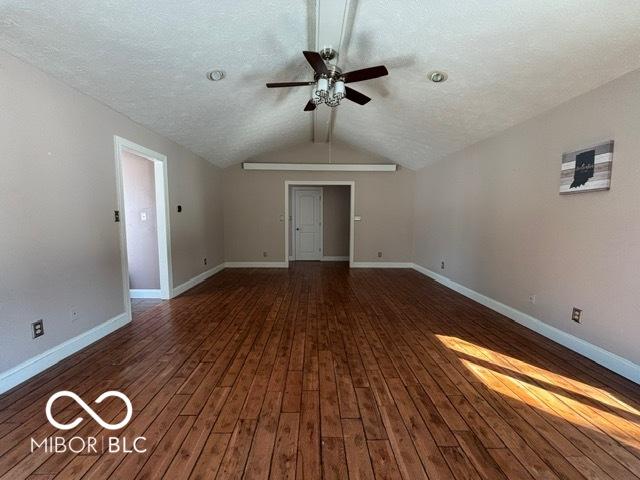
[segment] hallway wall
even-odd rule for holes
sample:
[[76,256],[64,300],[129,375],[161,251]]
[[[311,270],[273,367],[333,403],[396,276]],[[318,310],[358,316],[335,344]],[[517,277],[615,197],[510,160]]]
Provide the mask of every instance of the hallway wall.
[[130,289],[160,289],[157,220],[156,207],[154,162],[127,151],[123,151],[121,156],[126,226],[127,249]]
[[350,186],[323,186],[323,255],[326,257],[349,257],[350,220]]
[[[18,377],[10,369],[97,327],[114,328],[126,321],[119,228],[121,224],[113,222],[117,207],[114,134],[168,156],[169,200],[171,210],[172,267],[174,287],[224,261],[220,169],[175,143],[149,130],[15,57],[1,51],[2,85],[0,89],[0,191],[0,271],[0,386]],[[45,335],[32,339],[31,323],[43,319]],[[175,211],[178,204],[184,205],[182,214]],[[72,321],[71,309],[79,313]]]

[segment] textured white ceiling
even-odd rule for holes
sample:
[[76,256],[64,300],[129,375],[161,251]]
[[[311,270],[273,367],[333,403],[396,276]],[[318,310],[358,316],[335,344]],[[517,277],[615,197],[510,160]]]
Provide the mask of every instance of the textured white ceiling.
[[[307,79],[311,75],[300,51],[312,47],[315,6],[314,0],[181,0],[41,0],[0,0],[0,46],[153,130],[172,139],[222,167],[268,150],[311,140],[313,115],[301,111],[308,97],[309,89],[266,90],[264,82]],[[391,72],[387,78],[351,85],[374,99],[364,107],[347,102],[338,108],[333,137],[372,151],[411,168],[418,168],[640,67],[640,1],[634,0],[420,0],[351,0],[356,5],[352,29],[344,42],[339,64],[348,70],[385,63]],[[426,72],[439,68],[449,73],[449,81],[439,86],[426,81]],[[212,83],[204,75],[213,68],[222,68],[228,75],[224,81]]]

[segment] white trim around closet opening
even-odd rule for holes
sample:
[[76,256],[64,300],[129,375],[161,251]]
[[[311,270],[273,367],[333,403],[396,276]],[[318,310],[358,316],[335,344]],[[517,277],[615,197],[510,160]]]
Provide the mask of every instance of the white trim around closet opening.
[[345,185],[350,187],[350,227],[349,250],[349,264],[353,267],[354,259],[355,215],[355,181],[303,180],[296,181],[294,180],[285,180],[284,185],[284,197],[285,205],[284,224],[285,244],[283,265],[289,267],[289,218],[290,214],[289,209],[289,195],[290,187],[295,186],[320,186]]

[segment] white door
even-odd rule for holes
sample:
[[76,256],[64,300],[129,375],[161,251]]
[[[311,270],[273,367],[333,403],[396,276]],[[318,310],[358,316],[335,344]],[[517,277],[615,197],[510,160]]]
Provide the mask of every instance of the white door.
[[294,208],[295,260],[322,260],[322,211],[321,207],[322,195],[322,190],[318,188],[294,189]]

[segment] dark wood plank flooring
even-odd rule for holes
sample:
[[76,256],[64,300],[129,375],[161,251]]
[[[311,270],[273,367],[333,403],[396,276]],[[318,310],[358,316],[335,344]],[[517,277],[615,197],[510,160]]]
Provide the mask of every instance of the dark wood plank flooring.
[[162,303],[164,300],[157,299],[135,298],[131,300],[131,304],[133,318],[139,316],[146,311]]
[[[640,387],[410,270],[350,270],[342,263],[295,263],[291,269],[227,269],[180,297],[137,311],[133,322],[0,397],[0,479],[143,479],[282,478],[313,479],[597,479],[640,479]],[[134,417],[122,431],[107,432],[89,418],[71,431],[54,430],[43,413],[49,396],[59,390],[72,390],[92,405],[103,419],[115,422],[124,416],[120,400],[92,403],[103,391],[121,390],[133,401]],[[30,453],[30,438],[115,435],[127,438],[145,436],[147,453]],[[55,402],[55,418],[70,421],[85,412],[69,398]]]

